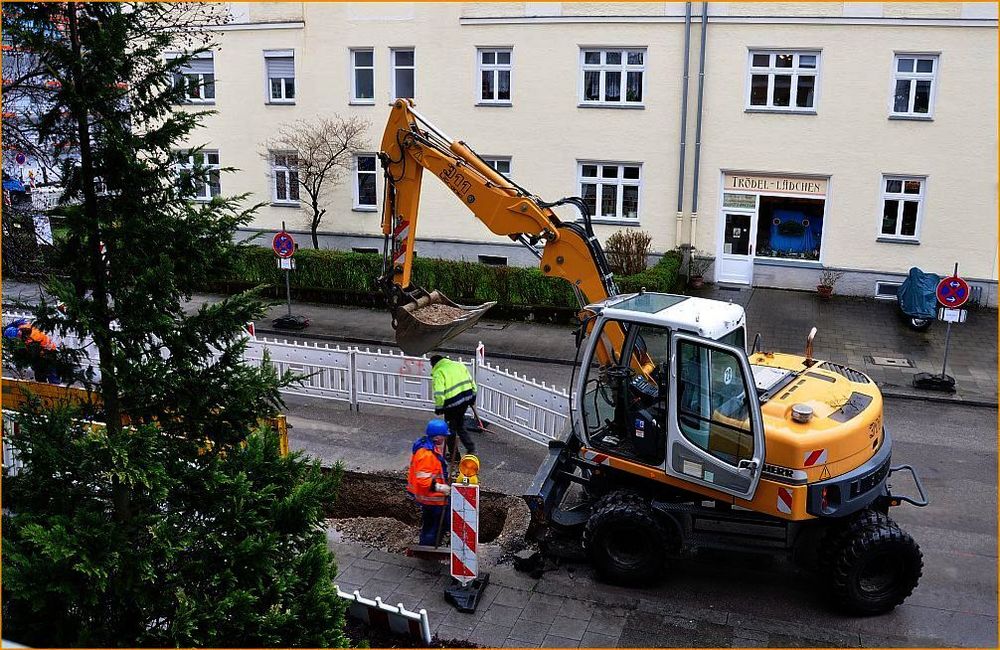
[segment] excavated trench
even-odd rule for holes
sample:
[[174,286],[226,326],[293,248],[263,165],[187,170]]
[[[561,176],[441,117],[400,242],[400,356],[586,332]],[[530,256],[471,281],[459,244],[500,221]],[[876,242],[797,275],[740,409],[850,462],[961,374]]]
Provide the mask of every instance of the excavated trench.
[[[400,553],[418,540],[421,515],[420,508],[405,495],[406,479],[398,476],[360,473],[345,471],[337,501],[327,513],[333,539],[360,544],[387,551]],[[503,556],[525,547],[525,534],[531,516],[523,499],[489,491],[481,491],[479,519],[479,538],[481,544],[493,544]]]

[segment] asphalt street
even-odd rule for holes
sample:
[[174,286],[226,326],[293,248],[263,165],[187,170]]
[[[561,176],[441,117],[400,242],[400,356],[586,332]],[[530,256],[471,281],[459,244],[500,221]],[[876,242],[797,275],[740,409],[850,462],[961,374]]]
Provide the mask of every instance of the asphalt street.
[[[587,566],[565,567],[544,575],[532,589],[567,596],[594,591],[628,594],[652,609],[637,628],[626,625],[618,644],[637,646],[713,646],[713,624],[735,628],[725,632],[742,645],[919,646],[935,645],[997,647],[997,414],[993,409],[890,399],[886,403],[886,421],[894,437],[894,463],[908,463],[917,468],[932,501],[923,509],[907,505],[893,509],[892,516],[921,544],[925,566],[921,584],[906,603],[890,614],[873,618],[850,618],[831,613],[814,578],[782,562],[749,555],[701,555],[675,566],[665,582],[656,588],[624,591],[598,584]],[[288,399],[291,446],[322,458],[325,463],[341,461],[352,470],[404,473],[410,442],[421,431],[428,416],[425,412],[363,407],[358,413],[339,403],[296,397]],[[544,447],[496,428],[476,438],[484,468],[483,483],[490,488],[516,495],[526,488],[545,452]],[[657,612],[673,612],[722,612],[721,623],[657,626]],[[895,489],[906,489],[906,482],[899,481]],[[629,620],[644,614],[632,611]]]

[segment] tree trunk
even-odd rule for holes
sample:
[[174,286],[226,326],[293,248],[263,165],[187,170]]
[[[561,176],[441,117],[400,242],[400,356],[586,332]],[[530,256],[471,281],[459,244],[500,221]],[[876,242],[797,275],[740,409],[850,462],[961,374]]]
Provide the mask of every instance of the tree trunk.
[[314,249],[318,250],[319,248],[317,232],[321,221],[322,215],[318,203],[318,194],[313,196],[311,206],[313,213],[311,221],[311,232]]

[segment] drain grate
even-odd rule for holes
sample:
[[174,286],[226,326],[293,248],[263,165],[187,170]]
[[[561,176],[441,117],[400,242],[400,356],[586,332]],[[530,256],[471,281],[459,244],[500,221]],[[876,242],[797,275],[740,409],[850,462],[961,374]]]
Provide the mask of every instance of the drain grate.
[[867,358],[871,365],[892,367],[911,368],[915,367],[914,363],[909,359],[903,358],[883,357],[877,356],[871,356]]

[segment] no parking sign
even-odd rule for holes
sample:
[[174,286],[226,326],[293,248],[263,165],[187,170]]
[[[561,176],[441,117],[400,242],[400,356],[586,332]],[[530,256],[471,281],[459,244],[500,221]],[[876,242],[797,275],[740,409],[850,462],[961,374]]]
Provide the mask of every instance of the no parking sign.
[[956,275],[942,279],[939,283],[936,290],[937,298],[940,304],[947,308],[955,309],[965,304],[969,297],[970,293],[970,288],[967,282]]

